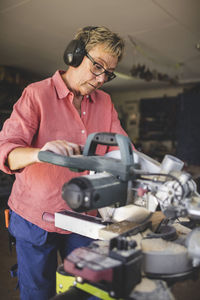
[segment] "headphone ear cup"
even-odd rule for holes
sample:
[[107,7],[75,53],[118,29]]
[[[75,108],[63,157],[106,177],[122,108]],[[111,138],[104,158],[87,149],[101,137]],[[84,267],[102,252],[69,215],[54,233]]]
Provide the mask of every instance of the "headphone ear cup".
[[83,41],[81,40],[72,40],[68,45],[64,53],[64,60],[65,64],[75,67],[78,67],[81,63],[83,59],[86,54],[85,45]]

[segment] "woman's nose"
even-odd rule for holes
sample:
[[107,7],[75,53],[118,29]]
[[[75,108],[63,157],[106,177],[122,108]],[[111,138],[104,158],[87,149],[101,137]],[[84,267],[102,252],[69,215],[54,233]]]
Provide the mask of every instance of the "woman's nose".
[[103,73],[97,76],[97,81],[102,84],[107,81],[106,80],[106,78],[107,80],[106,75],[107,74]]

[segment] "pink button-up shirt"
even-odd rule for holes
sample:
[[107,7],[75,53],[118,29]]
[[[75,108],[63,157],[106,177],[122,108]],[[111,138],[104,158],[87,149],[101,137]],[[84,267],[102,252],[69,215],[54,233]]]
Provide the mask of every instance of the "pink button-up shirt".
[[[21,97],[14,106],[13,111],[9,119],[5,122],[2,130],[0,133],[0,169],[9,174],[15,173],[16,177],[8,203],[11,209],[24,218],[29,221],[48,231],[52,231],[66,233],[52,224],[42,220],[42,216],[44,212],[53,213],[63,210],[70,209],[62,198],[61,193],[62,187],[64,183],[69,181],[72,177],[79,176],[87,172],[75,173],[66,168],[46,163],[36,163],[16,172],[11,172],[6,163],[9,152],[17,147],[36,147],[41,148],[45,143],[56,139],[69,141],[77,144],[84,145],[89,134],[93,132],[114,132],[126,135],[120,124],[117,114],[112,103],[109,95],[103,91],[97,90],[84,97],[81,104],[81,117],[73,104],[73,94],[66,86],[58,70],[52,77],[30,85],[25,89]],[[106,147],[102,146],[98,148],[98,154],[104,155],[106,151]],[[88,213],[94,215],[97,213],[93,211]]]

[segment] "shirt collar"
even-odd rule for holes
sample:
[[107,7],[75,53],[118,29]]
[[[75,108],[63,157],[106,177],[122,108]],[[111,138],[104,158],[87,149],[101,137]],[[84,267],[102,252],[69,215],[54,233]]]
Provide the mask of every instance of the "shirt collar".
[[54,83],[55,88],[59,99],[65,98],[70,92],[63,80],[61,76],[64,72],[65,71],[61,71],[57,70],[53,76],[52,78]]
[[[71,92],[67,87],[61,76],[65,71],[63,71],[57,70],[53,76],[52,78],[54,83],[55,88],[59,99],[62,99],[67,97],[70,92],[71,94]],[[95,91],[85,97],[90,101],[95,102],[95,97],[94,95]]]
[[89,96],[88,94],[89,98],[90,101],[95,103],[96,101],[94,96],[95,92],[96,91],[92,92]]

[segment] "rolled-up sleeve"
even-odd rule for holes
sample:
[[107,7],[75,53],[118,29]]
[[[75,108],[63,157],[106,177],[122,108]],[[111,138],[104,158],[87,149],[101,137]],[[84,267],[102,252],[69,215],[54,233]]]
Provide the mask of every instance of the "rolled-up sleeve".
[[[38,126],[38,122],[37,105],[33,105],[34,97],[31,88],[26,88],[17,103],[14,105],[12,114],[5,122],[1,131],[0,132],[0,169],[4,172],[10,174],[17,173],[10,170],[7,163],[7,158],[9,153],[14,149],[20,147],[29,147],[31,144],[34,135],[36,131]],[[16,171],[20,172],[20,170]]]

